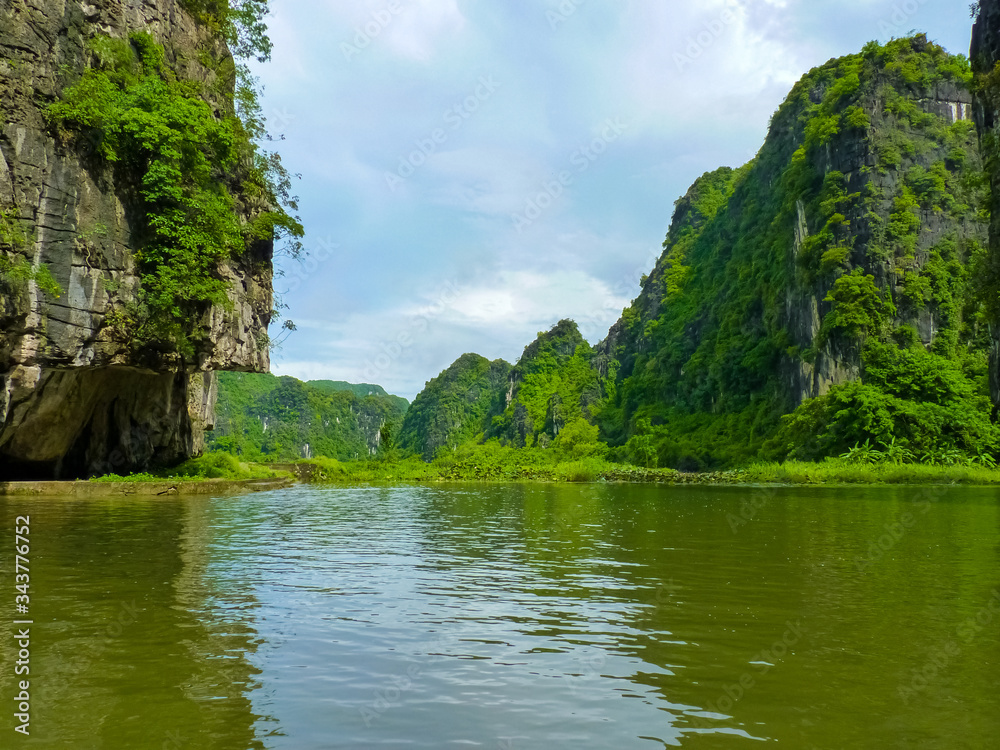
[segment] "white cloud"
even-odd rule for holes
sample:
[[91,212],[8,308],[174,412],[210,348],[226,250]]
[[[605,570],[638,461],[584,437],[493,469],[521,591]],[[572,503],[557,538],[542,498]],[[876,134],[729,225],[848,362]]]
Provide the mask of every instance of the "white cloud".
[[[707,0],[693,4],[666,0],[588,0],[554,30],[544,15],[558,0],[529,4],[496,0],[398,0],[399,8],[350,62],[339,47],[385,16],[391,0],[273,0],[274,63],[259,69],[266,87],[265,112],[287,113],[289,140],[281,144],[288,168],[305,176],[294,188],[301,195],[308,247],[322,237],[341,244],[339,250],[300,278],[286,301],[299,328],[274,360],[274,372],[308,378],[376,382],[408,398],[465,351],[514,360],[539,331],[566,317],[577,319],[587,340],[598,341],[638,290],[638,276],[652,268],[671,216],[673,203],[702,172],[746,162],[764,141],[769,117],[801,74],[830,57],[856,51],[892,16],[898,0]],[[572,167],[572,154],[608,116],[630,123],[629,130],[519,233],[510,220],[557,174]],[[444,113],[474,93],[483,74],[501,85],[397,190],[389,191],[384,178],[443,122]],[[925,0],[905,23],[927,28],[961,52],[968,37],[968,16],[945,0]],[[450,304],[437,306],[443,279],[458,287]],[[386,366],[370,370],[379,357],[391,359]]]
[[439,47],[446,42],[452,44],[465,28],[466,22],[455,0],[397,0],[401,10],[397,21],[387,28],[385,37],[389,45],[396,54],[402,57],[423,62],[431,60]]

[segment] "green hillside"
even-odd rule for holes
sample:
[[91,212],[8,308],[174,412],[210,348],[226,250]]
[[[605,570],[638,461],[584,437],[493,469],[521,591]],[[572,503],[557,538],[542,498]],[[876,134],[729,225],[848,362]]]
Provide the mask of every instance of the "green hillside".
[[209,450],[229,452],[249,461],[288,461],[318,456],[347,460],[366,458],[378,454],[384,437],[397,433],[408,405],[405,399],[388,395],[378,386],[352,386],[346,389],[333,388],[322,380],[319,385],[267,374],[229,373],[219,373],[219,391],[214,432],[209,433]]
[[420,454],[430,461],[442,448],[453,448],[482,436],[490,426],[492,417],[502,408],[511,365],[503,360],[492,362],[476,354],[465,354],[439,376],[431,380],[413,402],[401,427],[398,443],[402,449]]
[[988,340],[977,279],[984,256],[983,177],[974,125],[969,118],[953,121],[954,103],[969,102],[969,63],[918,37],[877,45],[813,70],[798,83],[773,118],[768,138],[757,157],[738,171],[722,170],[702,177],[679,204],[658,265],[602,349],[618,370],[599,420],[606,439],[619,446],[639,433],[649,433],[662,463],[695,468],[718,466],[761,456],[817,458],[842,453],[857,442],[903,445],[912,452],[995,450],[998,436],[991,422],[986,379]]
[[[823,458],[868,445],[900,461],[945,456],[968,458],[997,452],[1000,434],[989,418],[988,353],[985,182],[971,107],[969,62],[918,36],[881,45],[870,42],[861,53],[833,60],[805,75],[774,115],[764,144],[755,159],[738,169],[723,168],[702,176],[678,202],[659,262],[643,281],[641,292],[602,342],[591,349],[571,321],[563,321],[529,347],[506,381],[475,400],[493,409],[492,417],[449,407],[448,430],[454,436],[498,438],[505,444],[547,446],[564,426],[582,419],[597,425],[613,457],[641,464],[706,470],[760,459]],[[424,393],[418,422],[414,416],[408,445],[417,445],[421,428],[441,419]]]

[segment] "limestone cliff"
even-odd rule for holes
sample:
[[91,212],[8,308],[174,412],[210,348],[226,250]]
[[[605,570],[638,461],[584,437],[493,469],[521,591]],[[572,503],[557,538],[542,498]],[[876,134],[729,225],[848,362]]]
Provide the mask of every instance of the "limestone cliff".
[[419,453],[429,461],[443,448],[453,449],[465,442],[476,438],[490,428],[492,418],[502,411],[512,369],[510,364],[502,360],[491,361],[476,354],[465,354],[437,377],[431,380],[410,406],[400,430],[398,442],[403,449]]
[[[661,258],[642,283],[641,293],[593,352],[565,322],[551,332],[566,346],[554,347],[548,335],[527,351],[507,386],[507,409],[491,421],[486,434],[516,445],[546,445],[560,428],[581,417],[598,425],[614,456],[633,462],[695,470],[754,460],[837,456],[864,442],[915,455],[979,457],[1000,454],[1000,429],[989,421],[987,367],[991,321],[996,325],[999,252],[986,253],[985,189],[982,160],[972,118],[971,70],[967,58],[951,55],[921,34],[881,45],[872,41],[858,54],[832,60],[803,76],[774,115],[762,148],[751,162],[737,169],[725,168],[703,175],[678,202]],[[993,2],[984,4],[984,19],[996,17]]]
[[68,478],[104,471],[124,472],[172,462],[200,451],[215,410],[215,370],[267,371],[269,365],[266,332],[272,309],[272,242],[253,242],[242,256],[222,262],[213,272],[227,283],[230,304],[207,306],[191,324],[194,355],[184,356],[166,347],[136,348],[109,322],[109,313],[133,301],[140,284],[129,187],[118,182],[118,172],[102,167],[79,139],[60,138],[46,118],[46,110],[90,62],[89,42],[98,34],[124,40],[132,31],[147,31],[165,50],[166,64],[179,78],[215,85],[213,106],[220,112],[232,111],[232,81],[215,81],[221,63],[233,60],[224,43],[189,14],[177,0],[0,0],[0,101],[4,119],[0,136],[0,255],[8,268],[47,269],[62,291],[59,296],[46,293],[31,273],[0,273],[0,478],[36,476]]
[[[996,0],[982,0],[975,5],[978,15],[973,31],[971,51],[971,60],[976,79],[975,117],[990,186],[990,227],[988,281],[994,301],[1000,288],[1000,77],[1000,2]],[[990,359],[990,389],[995,415],[1000,411],[1000,309],[995,305],[989,309],[993,340]]]
[[[597,350],[608,360],[620,360],[619,378],[630,377],[639,358],[644,362],[664,345],[678,352],[671,377],[702,380],[691,385],[697,408],[716,411],[736,392],[735,401],[745,405],[752,383],[761,389],[774,370],[782,375],[773,381],[789,408],[862,376],[861,352],[856,336],[821,336],[822,324],[835,305],[830,295],[838,279],[853,272],[872,276],[876,287],[895,303],[895,324],[914,331],[924,347],[933,348],[946,328],[961,329],[964,322],[946,312],[925,281],[943,243],[956,250],[947,260],[967,265],[986,232],[978,215],[980,158],[972,129],[972,95],[958,68],[951,70],[951,58],[921,36],[824,64],[803,78],[775,114],[765,143],[755,160],[738,171],[725,168],[701,177],[679,203],[658,265],[644,281],[641,294]],[[727,358],[744,361],[729,383],[718,365],[703,369],[716,355],[717,345],[728,351]],[[755,368],[746,356],[755,348],[769,363]]]
[[[986,228],[982,215],[982,163],[973,126],[969,65],[920,36],[868,47],[860,54],[833,60],[804,76],[774,115],[765,143],[754,160],[738,170],[724,169],[704,175],[678,203],[661,258],[644,282],[641,293],[597,349],[596,364],[616,380],[601,423],[610,442],[622,443],[635,434],[637,421],[646,418],[665,436],[664,460],[696,466],[740,459],[737,454],[718,459],[718,451],[743,445],[744,458],[753,457],[784,416],[805,402],[856,384],[873,387],[873,395],[911,391],[875,380],[900,376],[895,362],[922,352],[941,367],[960,365],[971,390],[978,379],[976,359],[986,335],[979,292]],[[893,418],[879,417],[882,427],[850,432],[861,439],[891,439]],[[912,412],[895,427],[900,440],[914,432]],[[773,450],[780,457],[801,447],[784,442]],[[829,442],[835,451],[847,439],[845,435]]]

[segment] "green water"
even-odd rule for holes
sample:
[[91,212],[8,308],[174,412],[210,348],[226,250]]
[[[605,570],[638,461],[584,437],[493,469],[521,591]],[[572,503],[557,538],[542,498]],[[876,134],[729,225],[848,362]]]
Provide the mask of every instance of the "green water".
[[[752,748],[766,742],[792,748],[1000,748],[1000,494],[997,490],[680,488],[544,486],[335,489],[300,488],[238,498],[92,501],[0,499],[0,623],[0,748],[155,749],[487,748],[493,750],[580,748]],[[30,515],[30,738],[15,732],[14,524],[20,515]]]

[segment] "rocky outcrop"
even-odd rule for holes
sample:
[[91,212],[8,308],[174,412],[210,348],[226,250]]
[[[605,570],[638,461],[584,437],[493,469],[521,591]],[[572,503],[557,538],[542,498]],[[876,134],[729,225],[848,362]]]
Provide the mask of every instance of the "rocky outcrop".
[[[990,195],[990,235],[989,248],[991,277],[988,281],[994,290],[1000,289],[1000,75],[996,72],[1000,57],[1000,2],[996,0],[981,0],[978,4],[978,17],[974,26],[970,58],[977,80],[974,114],[991,188]],[[990,390],[995,419],[1000,410],[1000,310],[995,308],[990,310],[993,327],[993,342],[990,358]]]
[[[228,282],[230,305],[210,308],[193,324],[196,353],[186,358],[173,351],[136,351],[109,322],[109,313],[133,300],[139,285],[129,213],[129,192],[78,143],[58,140],[46,119],[45,110],[86,65],[88,41],[97,33],[121,38],[136,30],[146,30],[165,47],[168,64],[180,77],[215,84],[217,63],[232,58],[227,49],[174,0],[93,0],[91,4],[68,0],[8,0],[0,5],[0,98],[4,118],[0,135],[0,210],[8,230],[0,238],[0,257],[35,268],[46,267],[63,291],[58,298],[45,294],[36,282],[8,274],[0,284],[0,478],[82,476],[111,468],[120,472],[176,461],[199,451],[214,408],[214,370],[266,371],[269,367],[266,331],[272,308],[271,243],[259,242],[242,257],[225,263],[216,272]],[[231,110],[231,87],[217,86],[217,112]]]
[[[692,358],[702,366],[714,356],[712,340],[728,325],[731,338],[742,327],[748,347],[769,337],[787,351],[767,353],[780,375],[780,394],[788,410],[841,384],[862,378],[861,346],[857,340],[820,336],[822,325],[833,306],[828,297],[837,279],[854,270],[870,276],[886,298],[896,303],[895,325],[912,329],[926,348],[933,349],[941,328],[940,301],[930,296],[913,303],[915,281],[932,273],[927,266],[943,243],[954,243],[961,263],[969,264],[972,249],[985,240],[985,228],[972,207],[942,195],[978,172],[981,162],[976,142],[958,124],[972,122],[972,92],[944,68],[948,57],[923,35],[895,42],[891,55],[921,58],[926,66],[941,65],[943,70],[913,82],[899,79],[899,59],[889,59],[889,47],[858,55],[858,81],[848,85],[850,60],[832,60],[800,81],[772,120],[766,142],[755,160],[738,173],[726,168],[702,176],[677,204],[663,255],[644,282],[639,296],[596,349],[598,366],[606,369],[617,360],[619,379],[630,377],[639,358],[655,357],[665,338],[650,335],[673,303],[701,308],[682,328],[674,322],[667,345],[681,353],[675,371],[661,375],[667,383],[695,370],[682,360]],[[717,392],[697,407],[711,411],[725,399],[726,383],[694,383],[691,391]],[[824,179],[836,174],[842,196],[831,210],[823,206]],[[696,278],[718,298],[682,300],[688,278]],[[732,297],[756,284],[763,296],[745,301],[737,316]],[[944,190],[923,192],[922,178],[936,168]],[[825,118],[833,118],[830,133],[818,138],[812,127]],[[740,247],[762,242],[766,232],[772,245],[740,254]],[[809,171],[805,178],[795,177],[794,164],[798,157]],[[770,211],[768,221],[747,229],[761,213]],[[850,94],[832,95],[838,86]],[[765,297],[780,292],[780,302]],[[770,273],[766,284],[756,280]],[[830,223],[837,214],[843,223]]]
[[476,354],[465,354],[437,377],[428,382],[423,390],[409,407],[400,431],[398,442],[403,449],[419,453],[429,461],[443,448],[454,448],[484,433],[490,428],[493,417],[505,410],[507,393],[512,389],[510,364],[502,360],[491,361]]

